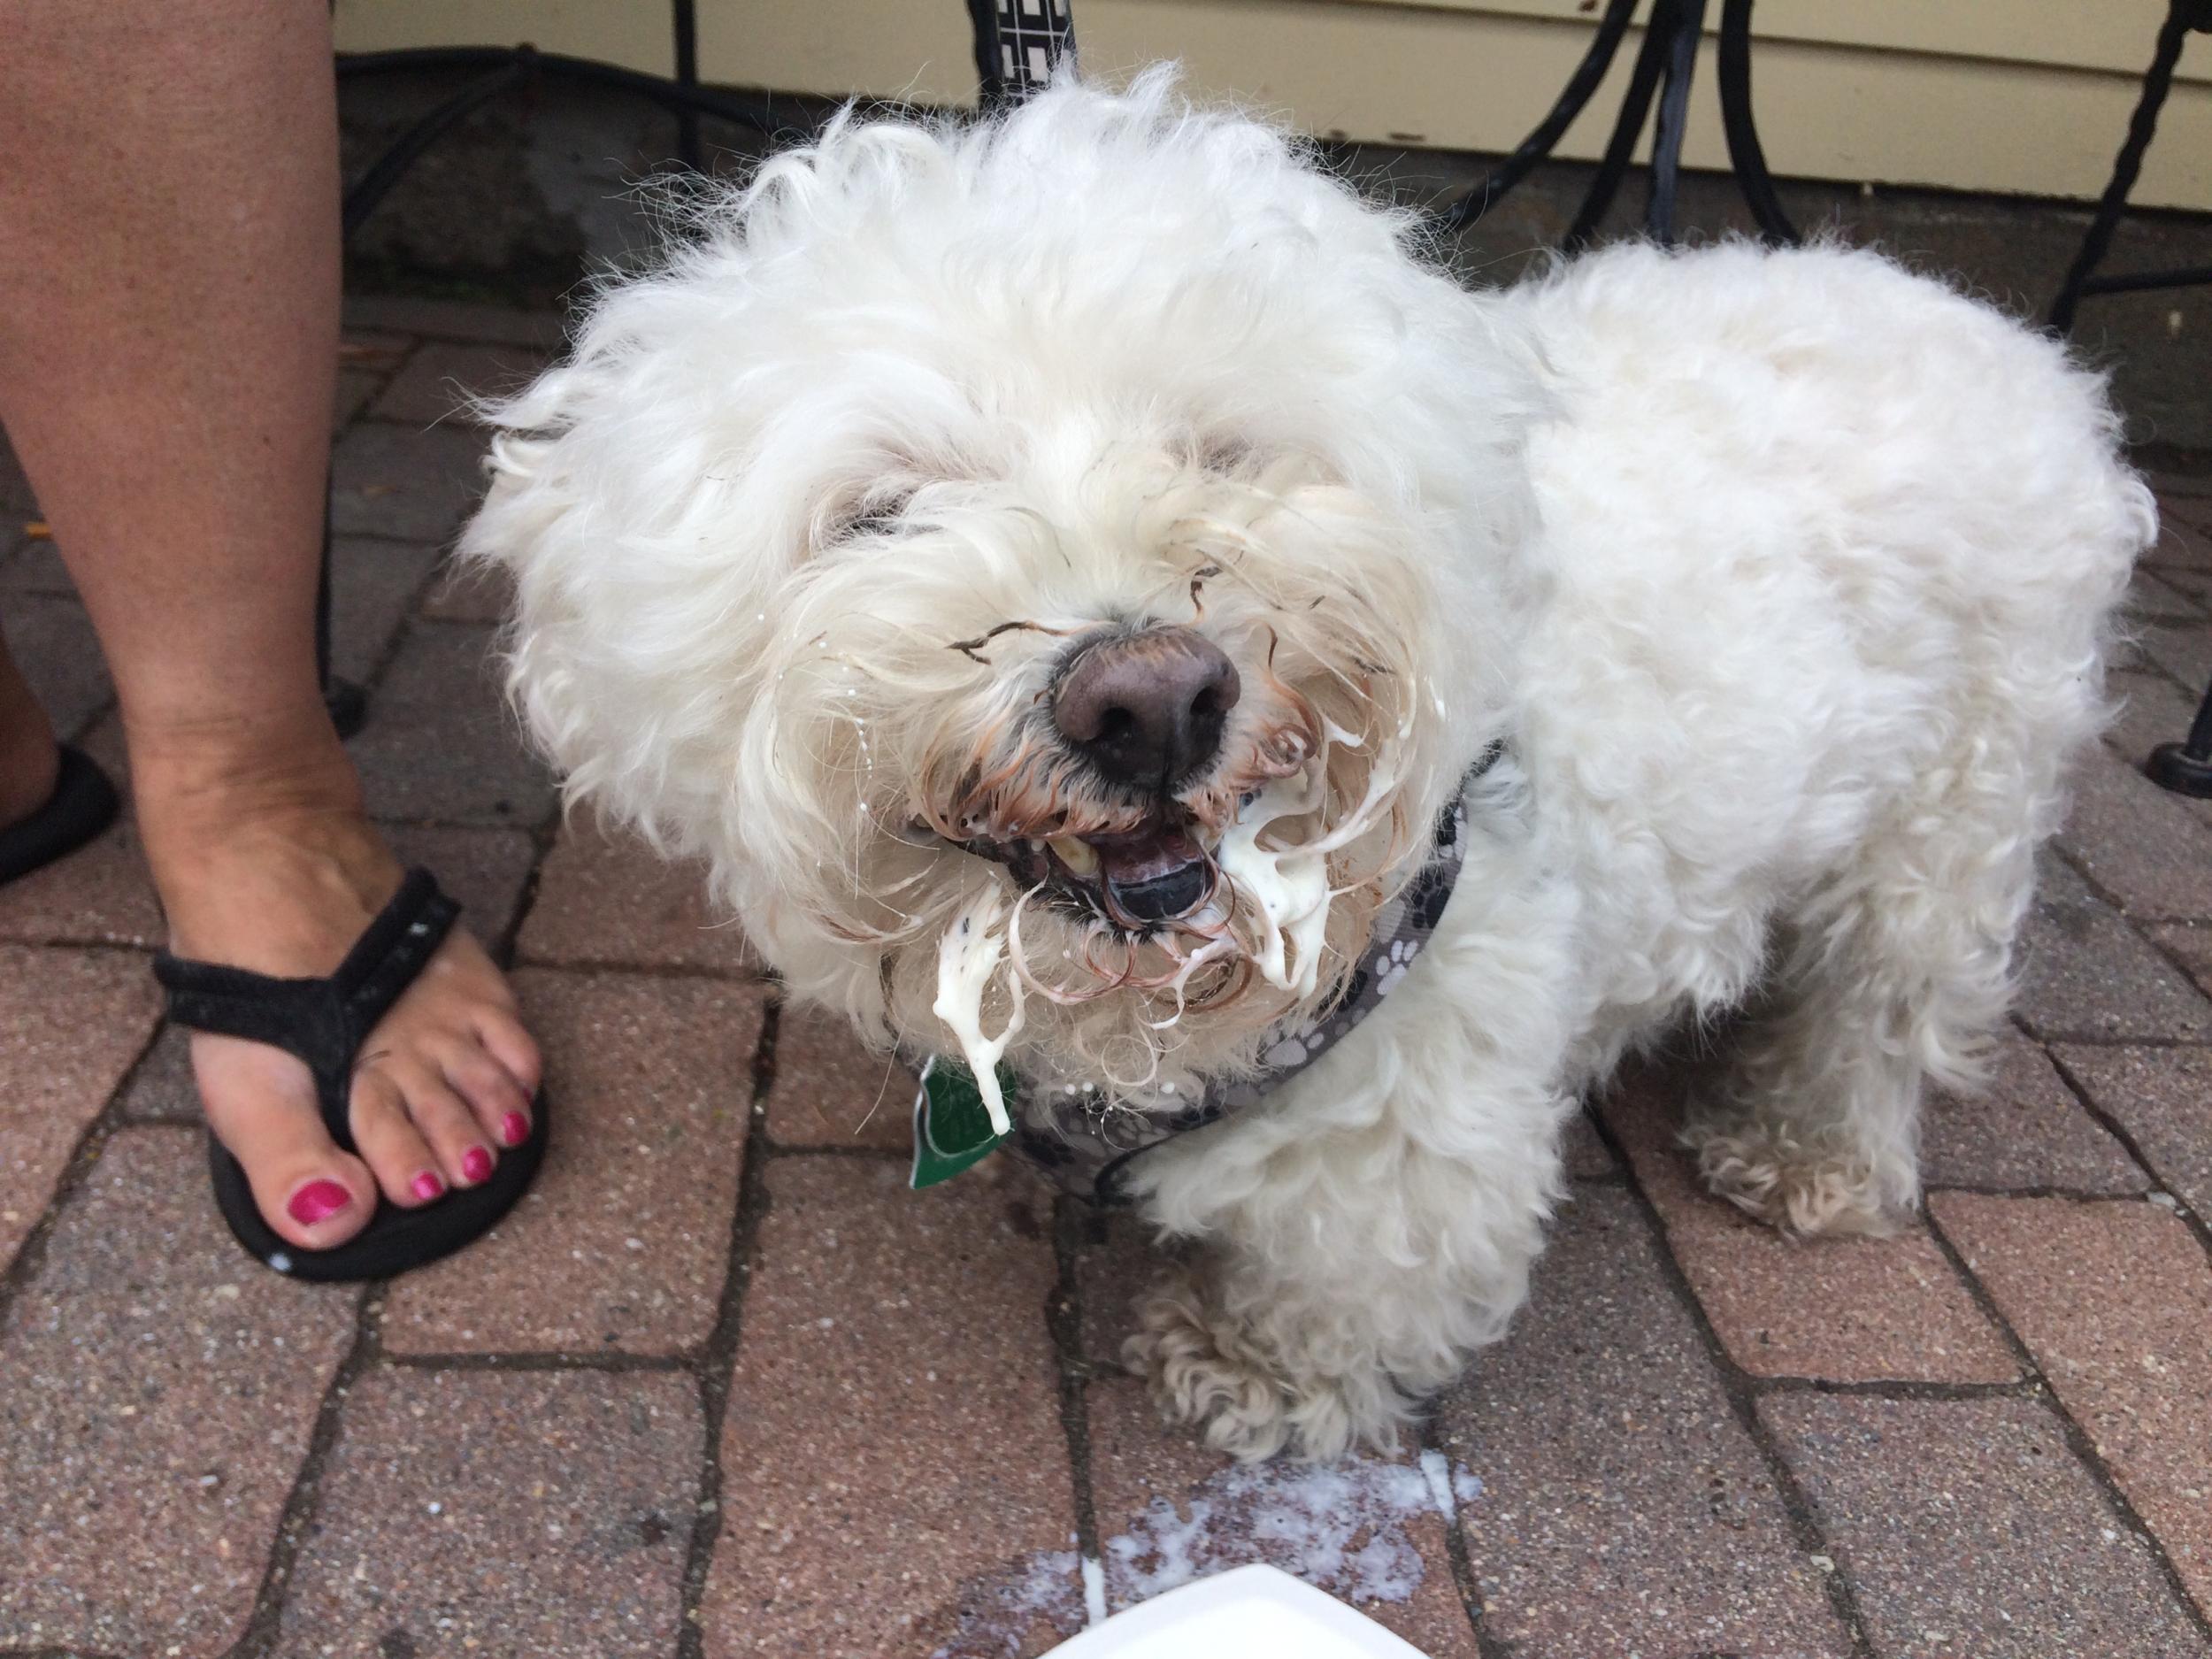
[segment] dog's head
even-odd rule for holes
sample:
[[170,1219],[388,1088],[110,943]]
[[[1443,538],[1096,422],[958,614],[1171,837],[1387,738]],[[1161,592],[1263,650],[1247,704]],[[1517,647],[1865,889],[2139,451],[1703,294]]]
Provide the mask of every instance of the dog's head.
[[516,576],[511,687],[531,727],[580,796],[714,864],[718,886],[793,988],[924,1051],[1023,1014],[1012,1054],[1026,1069],[1144,1101],[1168,1083],[1249,1064],[1271,1026],[1328,1002],[1393,888],[1417,867],[1460,772],[1502,718],[1511,552],[1527,511],[1517,446],[1533,408],[1527,378],[1488,311],[1410,256],[1405,217],[1363,204],[1261,123],[1187,109],[1159,73],[1120,96],[1064,86],[983,127],[845,120],[703,213],[662,268],[599,297],[567,362],[496,411],[493,491],[466,543]]

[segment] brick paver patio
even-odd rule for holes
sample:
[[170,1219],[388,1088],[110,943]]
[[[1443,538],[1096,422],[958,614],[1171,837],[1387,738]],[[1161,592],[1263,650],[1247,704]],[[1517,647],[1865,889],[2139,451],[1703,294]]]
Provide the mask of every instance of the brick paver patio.
[[[375,687],[357,755],[405,852],[434,864],[517,978],[549,1054],[559,1138],[535,1194],[482,1247],[390,1287],[309,1287],[258,1271],[225,1237],[209,1203],[196,1103],[145,971],[160,925],[126,824],[85,854],[0,893],[0,1655],[1008,1655],[1041,1653],[1087,1620],[1086,1563],[1110,1608],[1252,1558],[1299,1570],[1442,1659],[1878,1655],[1880,1659],[2170,1659],[2212,1651],[2212,806],[2162,795],[2131,769],[2150,741],[2177,735],[2212,663],[2212,480],[2162,479],[2168,530],[2137,588],[2122,724],[2085,769],[2033,924],[2018,1020],[1993,1097],[1931,1113],[1926,1216],[1894,1240],[1793,1247],[1703,1196],[1667,1141],[1668,1074],[1631,1079],[1576,1132],[1573,1187],[1524,1319],[1446,1400],[1402,1460],[1239,1470],[1160,1425],[1113,1356],[1151,1260],[1135,1229],[1047,1200],[1019,1169],[990,1167],[924,1196],[903,1190],[908,1082],[815,1016],[785,1010],[737,931],[711,924],[693,877],[558,819],[551,782],[519,749],[482,669],[499,595],[447,583],[439,562],[474,489],[469,429],[443,421],[452,376],[477,387],[527,368],[555,333],[545,318],[456,304],[357,303],[349,320],[336,446],[340,666]],[[119,764],[117,728],[88,629],[17,480],[0,465],[0,620],[69,733]]]

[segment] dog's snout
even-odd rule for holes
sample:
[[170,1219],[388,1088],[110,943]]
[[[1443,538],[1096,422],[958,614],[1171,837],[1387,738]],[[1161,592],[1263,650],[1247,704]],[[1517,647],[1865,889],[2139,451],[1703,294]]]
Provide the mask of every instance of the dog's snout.
[[1236,667],[1221,649],[1198,633],[1181,626],[1161,626],[1101,640],[1080,649],[1057,683],[1052,706],[1053,721],[1062,735],[1115,782],[1165,791],[1208,764],[1218,752],[1227,716],[1239,700],[1241,686]]

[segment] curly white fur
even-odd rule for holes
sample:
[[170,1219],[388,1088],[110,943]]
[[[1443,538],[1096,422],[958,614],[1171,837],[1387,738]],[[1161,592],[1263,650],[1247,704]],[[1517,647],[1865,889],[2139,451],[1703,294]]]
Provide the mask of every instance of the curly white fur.
[[[1310,840],[1348,814],[1389,745],[1389,820],[1334,855],[1326,968],[1309,992],[1256,980],[1181,1010],[1174,958],[1041,906],[1020,910],[1019,970],[1038,984],[1010,1056],[1026,1075],[1121,1077],[1130,1102],[1249,1067],[1276,1027],[1325,1005],[1464,770],[1499,735],[1509,757],[1473,787],[1470,859],[1431,950],[1361,1030],[1249,1114],[1170,1143],[1132,1167],[1148,1217],[1212,1253],[1151,1302],[1132,1349],[1170,1407],[1245,1455],[1380,1440],[1511,1317],[1557,1191],[1560,1123],[1627,1051],[1685,1020],[1745,1011],[1736,1054],[1686,1131],[1717,1192],[1798,1232],[1877,1227],[1916,1201],[1915,1119],[1924,1079],[1966,1081],[2002,1009],[2035,847],[2056,825],[2062,762],[2099,722],[2108,619],[2154,520],[2098,379],[1997,312],[1864,252],[1617,248],[1500,295],[1464,293],[1424,264],[1408,218],[1362,201],[1262,123],[1187,108],[1160,73],[1120,95],[1070,84],[982,127],[847,119],[702,213],[660,270],[601,295],[566,361],[498,411],[493,490],[465,544],[515,574],[512,690],[572,793],[713,864],[718,887],[796,995],[842,1010],[871,1040],[937,1050],[936,941],[1007,872],[941,838],[1110,823],[1123,807],[1061,766],[1032,716],[1068,638],[1106,621],[1187,623],[1229,652],[1247,680],[1218,777],[1185,803],[1220,828],[1244,794],[1335,729]],[[1239,894],[1219,976],[1253,949]]]

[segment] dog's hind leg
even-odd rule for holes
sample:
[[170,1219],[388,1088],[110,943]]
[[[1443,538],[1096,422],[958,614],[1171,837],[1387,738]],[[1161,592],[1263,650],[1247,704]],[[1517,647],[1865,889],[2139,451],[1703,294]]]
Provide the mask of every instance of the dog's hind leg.
[[1734,1049],[1711,1082],[1694,1094],[1685,1134],[1710,1189],[1755,1216],[1800,1234],[1886,1232],[1918,1202],[1917,1119],[1925,1082],[1971,1088],[2009,1001],[2011,949],[2032,894],[2033,849],[2053,809],[2052,767],[1993,766],[1985,744],[1969,764],[1932,770],[1844,867],[1782,921],[1767,990],[1740,1027]]

